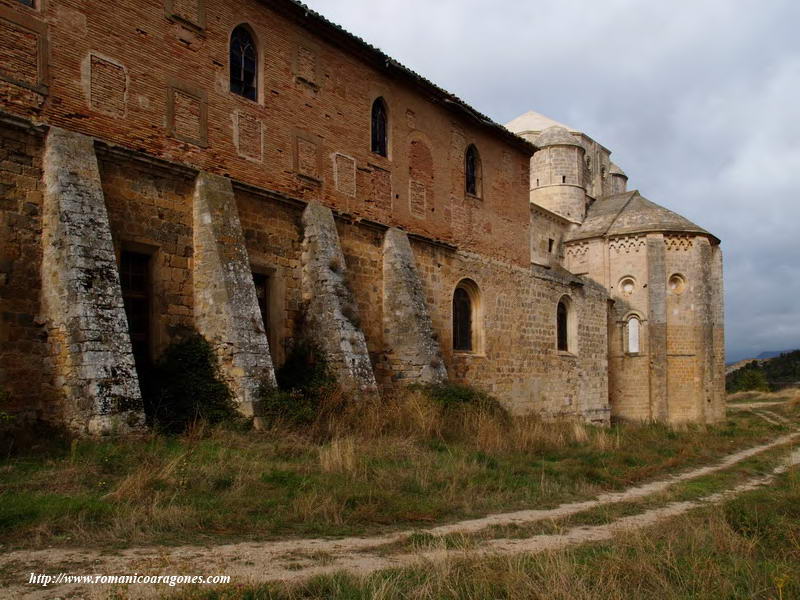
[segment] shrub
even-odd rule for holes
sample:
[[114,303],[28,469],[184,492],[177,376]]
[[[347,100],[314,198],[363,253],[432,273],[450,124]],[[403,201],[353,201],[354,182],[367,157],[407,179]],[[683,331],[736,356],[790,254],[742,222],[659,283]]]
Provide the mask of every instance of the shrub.
[[331,396],[336,389],[336,382],[321,351],[313,344],[305,339],[293,346],[284,364],[276,371],[277,388],[266,382],[259,387],[259,415],[269,421],[282,421],[297,425],[308,425],[318,420],[324,408],[326,397]]
[[145,394],[145,406],[148,417],[154,426],[172,433],[181,433],[199,421],[215,424],[239,419],[231,391],[220,375],[217,361],[210,344],[198,333],[192,332],[170,344],[154,366],[150,383]]
[[508,413],[498,400],[487,393],[473,387],[447,382],[438,384],[411,385],[410,389],[420,391],[427,397],[447,409],[451,409],[469,406],[491,414],[505,417]]
[[726,378],[726,392],[733,393],[743,391],[770,391],[770,386],[764,371],[757,361],[753,361],[729,374]]

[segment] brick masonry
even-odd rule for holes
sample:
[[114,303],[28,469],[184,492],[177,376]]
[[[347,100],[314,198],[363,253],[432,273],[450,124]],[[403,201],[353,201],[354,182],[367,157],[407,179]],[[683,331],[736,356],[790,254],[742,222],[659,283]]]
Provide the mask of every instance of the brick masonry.
[[[326,349],[342,380],[364,390],[389,389],[399,380],[426,379],[439,351],[442,363],[432,374],[487,389],[517,412],[535,411],[607,422],[610,415],[632,419],[719,420],[724,414],[720,375],[723,333],[721,253],[711,238],[659,232],[567,242],[592,203],[624,187],[624,176],[610,176],[609,151],[581,133],[574,143],[539,150],[501,134],[447,102],[431,101],[430,91],[364,50],[345,45],[324,25],[288,1],[155,0],[118,2],[113,11],[101,0],[50,0],[38,11],[13,0],[0,0],[0,25],[7,34],[0,71],[0,259],[0,384],[9,392],[12,411],[32,419],[62,421],[68,412],[77,429],[90,423],[94,409],[76,413],[64,385],[57,335],[40,309],[45,282],[38,273],[60,264],[44,244],[42,159],[48,127],[85,134],[86,168],[91,170],[93,211],[104,205],[102,261],[127,249],[151,255],[153,358],[185,327],[196,326],[213,339],[245,413],[251,410],[255,380],[270,376],[296,340],[312,332]],[[258,51],[258,94],[255,102],[229,92],[228,41],[231,30],[243,22],[253,31]],[[475,292],[475,351],[453,352],[452,301],[455,288],[466,280]],[[380,96],[388,109],[388,156],[370,152],[370,108]],[[557,351],[555,313],[562,298],[570,304],[571,351]],[[642,317],[642,351],[635,356],[624,351],[624,322],[632,313]],[[472,144],[479,152],[479,194],[465,193],[465,151]],[[261,322],[250,273],[268,278],[268,322]],[[680,298],[671,296],[665,279],[675,272],[685,276],[688,288]],[[636,280],[631,296],[618,294],[618,281],[628,275]],[[404,322],[415,341],[403,339]]]

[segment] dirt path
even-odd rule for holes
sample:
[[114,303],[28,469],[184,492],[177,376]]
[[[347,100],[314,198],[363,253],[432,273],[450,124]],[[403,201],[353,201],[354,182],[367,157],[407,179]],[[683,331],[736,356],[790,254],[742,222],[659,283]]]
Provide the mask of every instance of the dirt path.
[[[697,468],[619,492],[600,495],[594,500],[564,504],[552,509],[530,510],[496,514],[422,530],[414,530],[373,537],[332,539],[306,539],[211,546],[153,547],[132,548],[113,553],[87,549],[69,549],[23,550],[4,553],[0,558],[0,571],[6,580],[21,582],[0,592],[14,598],[107,598],[112,586],[100,585],[80,586],[68,584],[43,588],[26,583],[31,572],[116,575],[129,574],[230,575],[233,583],[293,580],[341,570],[364,573],[386,568],[407,565],[420,560],[435,560],[461,554],[466,551],[437,550],[411,554],[387,555],[377,547],[405,540],[414,533],[425,532],[435,536],[457,533],[470,534],[491,526],[532,523],[540,520],[564,518],[599,506],[635,500],[663,491],[675,483],[701,477],[732,466],[752,456],[800,438],[800,432],[783,436],[768,443],[731,454],[715,464]],[[579,527],[560,535],[547,535],[518,540],[490,539],[477,548],[468,550],[470,554],[533,552],[543,549],[557,549],[571,544],[610,538],[620,528],[641,527],[687,511],[705,502],[720,502],[726,497],[765,483],[770,478],[758,478],[726,492],[692,502],[676,503],[597,527]],[[140,584],[129,589],[131,597],[152,597],[167,590],[164,585],[158,590]],[[800,454],[794,453],[793,458],[800,461]]]

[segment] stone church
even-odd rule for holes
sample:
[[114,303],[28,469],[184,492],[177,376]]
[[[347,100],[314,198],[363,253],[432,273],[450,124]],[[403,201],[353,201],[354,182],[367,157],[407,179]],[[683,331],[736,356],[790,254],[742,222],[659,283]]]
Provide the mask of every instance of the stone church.
[[63,424],[78,435],[139,430],[145,421],[138,375],[183,331],[193,327],[211,343],[244,415],[258,413],[257,386],[270,381],[301,334],[319,344],[342,385],[370,395],[415,382],[453,381],[485,389],[517,413],[536,412],[606,424],[612,419],[715,423],[725,413],[721,251],[717,237],[632,190],[606,148],[583,133],[530,111],[504,126],[294,0],[0,0],[0,388],[4,410],[23,420]]

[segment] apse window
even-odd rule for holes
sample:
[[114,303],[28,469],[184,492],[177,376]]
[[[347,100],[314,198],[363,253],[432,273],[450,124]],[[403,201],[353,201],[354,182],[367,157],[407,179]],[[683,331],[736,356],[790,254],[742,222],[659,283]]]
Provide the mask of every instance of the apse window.
[[641,322],[637,316],[631,316],[626,323],[626,331],[627,353],[632,354],[638,354],[640,351],[640,344]]
[[634,277],[625,277],[620,281],[619,286],[619,290],[622,295],[627,296],[631,296],[635,290],[636,284]]
[[668,284],[668,288],[670,292],[676,295],[679,295],[685,292],[686,286],[686,280],[682,275],[678,274],[673,274],[669,279]]
[[454,290],[452,307],[453,325],[453,350],[459,352],[475,353],[479,351],[480,341],[479,320],[480,297],[477,285],[472,280],[462,280]]
[[388,122],[386,104],[382,97],[378,97],[373,103],[371,113],[371,151],[374,153],[384,157],[388,157]]
[[258,72],[258,53],[254,37],[247,26],[239,25],[232,32],[230,43],[230,92],[239,95],[253,101],[257,101]]

